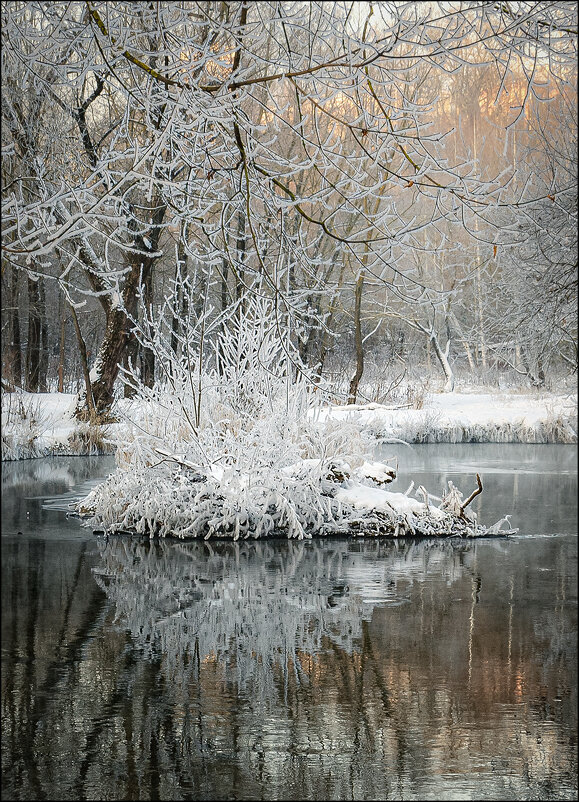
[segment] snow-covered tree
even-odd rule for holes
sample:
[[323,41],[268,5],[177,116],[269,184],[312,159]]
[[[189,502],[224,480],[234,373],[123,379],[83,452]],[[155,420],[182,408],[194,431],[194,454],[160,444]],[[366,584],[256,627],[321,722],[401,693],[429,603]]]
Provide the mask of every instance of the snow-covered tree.
[[[557,87],[563,85],[576,63],[576,4],[567,2],[455,4],[242,2],[94,2],[3,2],[2,7],[2,79],[52,104],[63,120],[60,139],[53,139],[50,170],[33,176],[33,192],[24,191],[31,181],[18,174],[3,190],[4,256],[11,266],[36,279],[49,261],[51,273],[75,309],[87,298],[97,298],[104,315],[103,339],[89,378],[96,412],[109,410],[120,365],[136,357],[133,327],[163,295],[163,275],[187,258],[209,293],[221,299],[221,310],[249,290],[274,298],[276,314],[293,316],[295,336],[304,339],[303,326],[319,328],[322,346],[334,303],[317,302],[320,293],[342,282],[346,291],[364,279],[379,282],[406,303],[416,304],[424,297],[424,287],[407,269],[408,255],[445,245],[439,229],[448,224],[463,232],[473,217],[478,221],[474,234],[498,245],[511,242],[521,192],[501,174],[482,173],[475,158],[460,153],[451,159],[444,146],[446,131],[434,124],[432,112],[438,97],[414,91],[427,74],[442,76],[492,66],[498,77],[497,97],[503,96],[511,76],[517,74],[531,97],[546,70]],[[143,342],[143,382],[152,383],[154,368],[151,349]],[[3,142],[7,159],[15,151],[16,136],[8,126]],[[52,115],[40,115],[38,137],[47,137]],[[496,228],[496,207],[505,210],[500,230]]]
[[506,250],[496,283],[497,311],[487,320],[488,338],[493,338],[497,354],[539,386],[545,383],[546,375],[562,365],[572,372],[577,372],[578,356],[577,310],[578,273],[577,208],[577,92],[575,83],[566,94],[555,96],[546,108],[535,108],[528,119],[528,139],[520,160],[534,165],[535,194],[540,195],[540,200],[528,206],[520,217],[518,243]]

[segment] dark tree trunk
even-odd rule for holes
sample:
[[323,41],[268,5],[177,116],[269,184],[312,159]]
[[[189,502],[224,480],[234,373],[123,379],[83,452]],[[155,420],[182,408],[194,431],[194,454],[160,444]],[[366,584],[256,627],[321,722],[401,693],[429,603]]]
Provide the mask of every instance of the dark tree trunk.
[[4,375],[10,387],[22,387],[22,361],[20,332],[18,271],[10,269],[10,275],[6,283],[7,294],[8,340],[3,361],[4,365]]
[[132,336],[128,330],[129,323],[123,310],[119,308],[112,308],[107,316],[105,334],[98,354],[96,367],[97,375],[92,383],[92,391],[97,414],[102,414],[109,410],[114,400],[114,385],[129,341]]
[[174,312],[171,324],[171,350],[177,358],[179,355],[179,335],[182,328],[181,321],[183,321],[184,281],[186,281],[188,272],[188,257],[185,250],[184,240],[185,234],[185,225],[184,225],[178,245],[177,252],[177,262],[175,270],[174,307]]
[[131,265],[125,280],[122,306],[110,306],[107,312],[105,334],[97,358],[95,368],[96,375],[92,382],[92,391],[97,415],[101,415],[109,411],[114,399],[114,387],[119,371],[119,367],[135,341],[135,337],[131,330],[133,325],[124,310],[126,309],[129,315],[135,315],[137,304],[137,292],[142,273],[141,269],[142,261],[138,258]]
[[[142,358],[141,379],[144,386],[152,388],[154,384],[155,364],[155,354],[152,348],[146,346],[142,348]],[[145,309],[148,315],[152,317],[153,290],[152,269],[149,269],[147,274],[143,282],[143,300]]]
[[244,294],[245,286],[245,271],[244,267],[245,263],[247,242],[245,233],[246,221],[245,215],[243,211],[239,211],[237,223],[237,239],[236,246],[238,263],[235,270],[236,288],[236,299],[243,305],[242,299]]
[[[153,300],[153,267],[157,257],[151,255],[144,258],[142,264],[142,272],[140,278],[142,296],[145,313],[152,322]],[[150,220],[151,227],[149,232],[150,242],[149,246],[151,254],[158,251],[162,229],[162,224],[166,211],[166,206],[157,198]],[[154,384],[155,366],[155,352],[151,347],[142,346],[141,380],[145,387],[152,388]],[[134,316],[136,320],[137,311],[135,302]]]
[[149,257],[143,259],[137,256],[137,260],[133,262],[125,279],[122,307],[111,306],[107,313],[105,334],[96,361],[96,375],[92,384],[93,397],[97,414],[101,415],[109,411],[114,399],[114,386],[119,373],[119,368],[126,356],[136,353],[136,339],[132,329],[134,324],[131,319],[136,319],[137,311],[137,292],[148,279],[154,260]]
[[[122,362],[124,370],[134,372],[136,368],[139,350],[140,346],[135,337],[128,331],[126,338],[126,346],[123,353]],[[123,390],[123,396],[126,398],[132,398],[136,395],[136,390],[134,386],[126,381],[125,380]]]
[[70,308],[78,344],[84,381],[87,406],[90,421],[94,420],[96,416],[94,400],[92,392],[88,362],[86,344],[81,331],[75,308],[72,305]]
[[[230,302],[230,296],[228,283],[229,273],[229,264],[225,257],[222,261],[222,266],[220,288],[220,293],[221,313],[225,312]],[[219,337],[217,345],[217,368],[220,375],[222,375],[223,364],[223,352],[222,339]],[[226,324],[222,322],[222,328],[224,328]]]
[[28,286],[28,338],[26,354],[26,391],[34,393],[38,392],[39,386],[40,359],[41,341],[41,329],[40,298],[38,281],[29,277],[27,282]]
[[58,392],[63,394],[64,390],[65,351],[66,316],[66,306],[61,296],[60,301],[60,327],[59,350],[58,373]]
[[543,387],[545,384],[545,380],[546,378],[544,370],[543,361],[540,355],[537,361],[537,379],[536,381],[537,385]]
[[47,381],[49,357],[48,323],[46,311],[45,286],[43,279],[39,279],[39,303],[40,325],[40,344],[39,375],[38,388],[39,392],[48,392],[48,381]]
[[[342,259],[337,285],[328,303],[327,313],[321,333],[319,345],[319,351],[316,370],[316,375],[317,381],[321,380],[323,372],[323,368],[327,356],[330,350],[331,338],[331,332],[339,295],[342,287],[345,268],[345,261]],[[337,250],[333,255],[332,260],[333,265],[339,256],[339,252]],[[320,312],[322,311],[320,306]]]
[[228,285],[229,267],[227,260],[223,258],[222,262],[222,266],[220,290],[221,312],[223,313],[227,309],[229,302],[229,289]]
[[[127,369],[131,368],[136,373],[140,346],[132,330],[134,325],[132,321],[137,319],[137,292],[142,286],[143,275],[145,271],[143,261],[133,262],[130,272],[127,277],[123,294],[124,304],[127,314],[122,314],[122,325],[119,330],[122,350],[121,355],[117,357],[111,356],[107,363],[107,375],[111,377],[108,381],[112,382],[109,392],[111,403],[113,398],[113,387],[117,377],[120,363]],[[123,394],[125,398],[132,398],[137,390],[125,381]],[[119,318],[114,314],[113,321],[113,326],[118,324]],[[115,372],[111,361],[117,359]],[[109,316],[107,316],[107,333],[109,325]],[[105,332],[105,344],[108,338]],[[101,411],[97,402],[97,411]]]
[[362,271],[358,276],[356,283],[355,292],[354,322],[355,330],[356,371],[351,381],[349,391],[348,404],[355,404],[356,401],[359,383],[362,377],[364,368],[364,355],[361,324],[361,311],[364,276]]

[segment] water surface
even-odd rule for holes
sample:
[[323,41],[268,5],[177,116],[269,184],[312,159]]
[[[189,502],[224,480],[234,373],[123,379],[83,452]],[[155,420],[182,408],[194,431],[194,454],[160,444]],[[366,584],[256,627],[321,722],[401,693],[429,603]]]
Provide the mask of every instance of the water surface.
[[[66,504],[114,468],[111,458],[59,458],[4,464],[2,476],[2,799],[33,799],[577,799],[577,464],[575,447],[546,445],[438,444],[398,449],[399,477],[392,489],[405,491],[412,479],[436,495],[452,480],[468,495],[480,472],[485,490],[472,504],[481,523],[490,524],[507,513],[520,532],[512,538],[469,541],[331,539],[309,542],[160,542],[124,537],[97,537],[64,511]],[[381,456],[391,456],[393,446],[382,446]]]

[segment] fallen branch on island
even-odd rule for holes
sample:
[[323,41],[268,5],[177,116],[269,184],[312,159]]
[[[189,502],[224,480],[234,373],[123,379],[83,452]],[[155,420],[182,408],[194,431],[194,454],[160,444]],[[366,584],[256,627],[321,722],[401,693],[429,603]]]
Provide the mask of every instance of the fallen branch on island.
[[477,487],[460,507],[459,515],[464,518],[464,511],[468,505],[472,502],[473,499],[483,491],[483,488],[480,476],[477,472],[476,476],[477,482]]
[[393,493],[383,488],[397,477],[394,469],[383,463],[364,463],[353,470],[347,462],[307,459],[281,469],[264,468],[247,475],[230,468],[198,466],[173,454],[163,454],[161,461],[151,466],[119,470],[92,491],[75,509],[93,529],[110,533],[132,533],[154,537],[247,539],[282,537],[302,539],[337,535],[360,537],[370,536],[391,537],[468,538],[514,534],[518,530],[501,528],[509,522],[508,515],[489,528],[477,523],[475,514],[467,509],[474,498],[482,492],[482,481],[477,473],[477,487],[466,500],[451,481],[438,506],[432,503],[437,498],[420,486],[416,493],[422,495],[423,501],[410,497],[408,493]]

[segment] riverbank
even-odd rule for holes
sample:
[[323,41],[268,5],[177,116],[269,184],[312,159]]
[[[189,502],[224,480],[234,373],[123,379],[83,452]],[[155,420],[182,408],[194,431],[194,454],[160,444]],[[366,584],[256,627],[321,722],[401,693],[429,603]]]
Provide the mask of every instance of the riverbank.
[[577,443],[577,393],[560,394],[495,391],[476,392],[466,390],[450,393],[428,393],[421,408],[394,408],[377,404],[329,407],[327,414],[335,419],[355,423],[382,442],[435,443],[487,442],[492,443]]
[[[577,443],[577,392],[563,394],[495,391],[477,392],[466,390],[449,393],[426,393],[420,409],[407,406],[396,407],[372,403],[364,405],[326,405],[317,414],[321,423],[329,420],[342,421],[368,433],[380,442],[436,443],[483,442],[516,443]],[[75,394],[34,394],[20,392],[2,394],[2,460],[7,461],[55,455],[70,456],[103,453],[114,453],[124,434],[138,422],[142,412],[133,402],[123,399],[118,402],[117,413],[119,422],[102,427],[96,427],[75,420],[73,414],[77,398]]]

